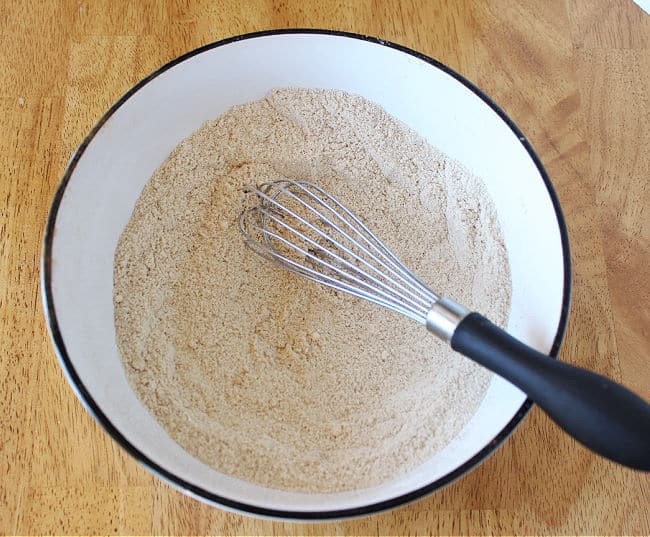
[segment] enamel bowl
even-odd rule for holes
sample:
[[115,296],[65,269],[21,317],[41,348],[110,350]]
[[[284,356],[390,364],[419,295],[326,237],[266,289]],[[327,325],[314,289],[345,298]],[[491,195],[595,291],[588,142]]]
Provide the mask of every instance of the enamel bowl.
[[486,459],[522,420],[532,405],[523,393],[496,376],[474,417],[447,447],[408,474],[377,487],[330,494],[310,494],[273,490],[220,473],[203,464],[175,443],[140,403],[127,381],[116,347],[112,300],[113,260],[117,241],[147,180],[178,143],[210,119],[214,119],[234,105],[263,98],[270,89],[290,86],[338,89],[356,93],[379,104],[483,179],[495,203],[504,236],[512,272],[512,309],[507,328],[510,333],[544,353],[557,354],[567,321],[570,287],[570,263],[567,234],[558,200],[548,177],[524,135],[497,105],[463,77],[432,59],[398,45],[363,36],[326,31],[292,30],[264,32],[232,38],[197,49],[167,64],[131,89],[104,115],[73,156],[54,199],[47,226],[43,257],[42,282],[44,307],[57,354],[73,388],[90,413],[124,449],[156,475],[194,497],[220,507],[258,516],[286,519],[328,519],[364,515],[397,506],[438,490]]

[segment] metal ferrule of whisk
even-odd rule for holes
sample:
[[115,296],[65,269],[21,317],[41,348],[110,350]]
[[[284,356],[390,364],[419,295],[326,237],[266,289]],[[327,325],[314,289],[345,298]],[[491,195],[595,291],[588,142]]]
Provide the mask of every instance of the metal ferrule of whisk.
[[265,258],[294,273],[327,286],[373,302],[403,314],[423,324],[437,336],[449,343],[457,326],[470,311],[448,297],[439,297],[413,274],[364,223],[335,198],[313,183],[286,179],[249,187],[245,190],[252,202],[240,216],[240,227],[250,247]]

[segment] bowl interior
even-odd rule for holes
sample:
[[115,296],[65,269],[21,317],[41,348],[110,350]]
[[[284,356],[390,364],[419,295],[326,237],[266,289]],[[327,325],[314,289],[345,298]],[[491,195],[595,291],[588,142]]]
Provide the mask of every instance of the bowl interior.
[[451,475],[499,435],[522,407],[526,396],[506,382],[495,377],[476,415],[450,445],[424,464],[399,479],[374,488],[334,494],[304,494],[272,490],[221,474],[196,460],[171,440],[136,398],[124,375],[115,341],[112,298],[113,260],[116,244],[143,186],[172,149],[205,121],[217,117],[233,105],[261,98],[272,88],[294,86],[340,89],[356,93],[376,102],[484,179],[496,206],[508,250],[513,282],[512,309],[507,330],[542,351],[549,352],[558,332],[564,304],[565,262],[557,216],[540,171],[516,134],[489,105],[447,72],[417,57],[379,43],[328,34],[275,34],[233,41],[195,54],[168,68],[125,98],[73,159],[58,208],[54,206],[50,256],[45,256],[48,316],[60,338],[58,351],[82,400],[91,407],[97,408],[130,446],[176,479],[192,485],[194,492],[211,494],[255,508],[310,513],[353,509],[396,498]]

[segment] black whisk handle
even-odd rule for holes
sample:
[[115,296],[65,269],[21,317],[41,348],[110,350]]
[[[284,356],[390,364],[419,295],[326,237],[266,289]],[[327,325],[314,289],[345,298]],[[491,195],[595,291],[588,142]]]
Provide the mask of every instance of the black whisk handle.
[[512,383],[523,391],[569,434],[587,447],[605,457],[636,470],[650,471],[650,405],[631,391],[607,378],[590,371],[553,359],[533,349],[514,338],[478,313],[470,313],[456,327],[450,342],[453,349],[474,360]]

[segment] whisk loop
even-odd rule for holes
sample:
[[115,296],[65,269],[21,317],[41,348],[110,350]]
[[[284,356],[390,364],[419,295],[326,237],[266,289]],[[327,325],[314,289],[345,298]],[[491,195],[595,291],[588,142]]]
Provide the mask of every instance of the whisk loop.
[[423,324],[427,323],[427,315],[439,297],[423,284],[386,246],[363,222],[334,197],[313,183],[286,179],[245,188],[255,202],[241,214],[239,224],[249,246],[259,254],[284,268],[316,282],[370,301],[405,315]]

